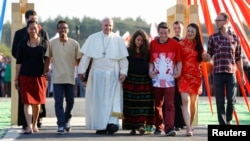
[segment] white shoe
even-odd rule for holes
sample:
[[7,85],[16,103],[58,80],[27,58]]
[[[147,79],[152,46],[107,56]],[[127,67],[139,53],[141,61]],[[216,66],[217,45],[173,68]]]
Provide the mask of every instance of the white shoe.
[[60,135],[63,135],[64,133],[64,127],[58,127],[57,133]]

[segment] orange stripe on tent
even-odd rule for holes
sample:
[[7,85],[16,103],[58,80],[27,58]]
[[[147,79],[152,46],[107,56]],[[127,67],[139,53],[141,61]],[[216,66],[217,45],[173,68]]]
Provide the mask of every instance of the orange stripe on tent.
[[[248,25],[249,28],[250,26],[250,20],[249,16],[250,10],[245,4],[244,1],[237,0],[235,1],[236,3],[240,8],[239,9],[244,17],[245,20],[247,25]],[[246,12],[248,13],[245,13]]]
[[[206,90],[210,105],[210,109],[213,116],[213,110],[212,103],[211,94],[210,87],[209,83],[210,84],[208,79],[209,75],[208,77],[208,71],[207,62],[203,62],[201,63],[202,67],[202,73],[205,84]],[[201,24],[199,21],[199,28],[201,32],[202,32]],[[194,4],[197,4],[197,0],[194,0]],[[203,38],[201,38],[202,42],[203,45],[204,43],[204,42]],[[202,35],[202,33],[200,34]]]
[[209,83],[207,70],[208,68],[207,67],[207,63],[206,62],[202,62],[201,64],[202,66],[202,70],[203,78],[205,82],[207,94],[210,105],[210,109],[213,116],[214,111],[213,113],[213,110],[212,104],[211,93]]
[[[211,18],[209,13],[210,13],[208,9],[208,5],[206,1],[204,0],[200,0],[200,1],[202,8],[204,16],[204,19],[206,24],[205,24],[207,29],[208,35],[211,35],[214,31],[213,24],[212,26]],[[210,109],[213,116],[213,112],[212,101],[210,89],[208,77],[207,71],[207,67],[205,62],[203,62],[202,65],[202,71],[204,78],[206,88],[209,102],[210,104]]]
[[[243,49],[244,49],[246,56],[248,59],[249,61],[250,59],[250,54],[249,47],[250,49],[248,42],[246,38],[244,38],[244,36],[241,31],[240,31],[235,23],[232,19],[233,19],[231,15],[229,15],[231,24],[232,24],[233,28],[235,32],[240,38],[239,38]],[[224,1],[222,1],[224,6],[225,6],[225,10],[226,10],[228,14],[229,12],[229,11],[227,7],[225,5]]]
[[217,14],[221,11],[220,8],[218,1],[219,0],[212,0],[215,10]]
[[[245,56],[249,59],[247,60],[250,60],[250,54],[249,45],[247,39],[248,41],[246,31],[245,32],[244,27],[242,23],[242,22],[236,24],[240,24],[241,29],[242,29],[239,33],[240,35],[244,37],[244,42],[246,42],[246,44],[247,48],[243,48],[247,56]],[[242,21],[241,20],[235,6],[234,1],[235,0],[230,0],[232,6],[237,17],[238,21]],[[245,11],[246,12],[243,11],[242,10],[240,14],[247,12]],[[248,27],[250,27],[249,25]]]
[[194,3],[192,4],[197,5],[197,0],[194,0]]
[[[238,21],[241,21],[239,15],[237,10],[236,9],[235,5],[234,0],[230,0],[230,2],[233,8],[235,14],[236,14]],[[246,30],[245,32],[244,27],[242,23],[243,22],[241,22],[239,23],[242,30],[244,34],[245,36],[246,34]],[[241,14],[242,14],[242,13],[241,12]]]
[[250,0],[246,0],[246,1],[250,7]]
[[[250,95],[250,90],[249,79],[248,81],[247,77],[245,73],[246,83],[247,94]],[[240,20],[239,16],[235,7],[234,2],[233,0],[230,0],[231,4],[232,5],[234,10],[237,15],[238,21],[240,21]],[[246,56],[248,59],[249,60],[250,60],[248,56],[250,56],[249,53],[250,55],[249,49],[246,49],[249,47],[244,48],[246,46],[243,46],[244,52],[245,50]],[[241,28],[244,29],[243,24],[240,22]],[[244,35],[246,35],[246,34],[245,30],[242,31],[244,31]],[[241,31],[240,33],[242,33]]]
[[[243,24],[241,22],[239,23],[241,27],[242,30],[243,30],[243,34],[242,32],[241,30],[240,34],[242,34],[241,36],[245,37],[244,39],[245,41],[244,41],[242,42],[247,42],[245,43],[243,43],[243,48],[245,52],[246,56],[248,59],[249,61],[250,59],[250,55],[249,44],[247,44],[248,42],[246,40],[248,39],[246,39],[247,37],[246,36],[246,32],[245,32]],[[234,4],[234,2],[235,1],[231,0],[231,5],[232,5],[235,12],[237,16],[239,22],[240,21],[241,21],[238,14]],[[246,45],[246,48],[245,46]]]
[[[209,83],[210,84],[208,79],[209,75],[208,77],[208,71],[207,62],[203,62],[201,63],[202,67],[202,71],[203,77],[205,84],[207,94],[210,105],[210,109],[213,116],[213,110],[212,103],[211,94],[210,87]],[[199,21],[199,27],[200,31],[202,31],[201,24]],[[197,0],[194,0],[194,4],[197,4]],[[204,45],[204,41],[202,37],[202,42]]]
[[205,24],[207,29],[208,35],[210,35],[214,33],[214,28],[211,20],[210,13],[208,9],[208,6],[207,1],[203,0],[200,0],[201,5],[202,7],[204,18],[204,20],[206,24]]
[[239,121],[236,110],[235,109],[233,113],[236,121],[236,124],[239,125]]
[[239,87],[240,85],[240,89],[244,98],[245,102],[249,112],[250,112],[250,108],[249,105],[248,100],[244,86],[245,85],[240,84],[241,83],[242,81],[242,79],[238,70],[236,73],[237,81],[238,79],[238,83],[239,85],[240,83]]

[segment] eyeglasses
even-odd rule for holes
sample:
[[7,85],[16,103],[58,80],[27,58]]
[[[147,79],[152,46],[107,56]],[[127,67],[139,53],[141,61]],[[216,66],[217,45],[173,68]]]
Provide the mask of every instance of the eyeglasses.
[[215,22],[226,21],[223,19],[215,19]]
[[63,29],[68,29],[68,27],[58,27],[58,29],[62,30]]

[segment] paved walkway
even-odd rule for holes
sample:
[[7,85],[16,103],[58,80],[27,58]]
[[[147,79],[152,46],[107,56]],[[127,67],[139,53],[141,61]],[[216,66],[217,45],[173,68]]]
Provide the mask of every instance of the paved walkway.
[[5,141],[9,141],[13,140],[24,141],[30,140],[35,141],[41,141],[45,140],[52,141],[73,141],[71,140],[78,141],[82,140],[101,141],[114,141],[112,140],[119,141],[150,141],[154,140],[161,141],[166,141],[166,137],[167,139],[169,141],[179,141],[184,139],[186,141],[207,141],[207,127],[198,126],[194,127],[194,136],[192,137],[186,137],[185,134],[185,130],[178,131],[176,136],[174,137],[167,137],[162,133],[162,135],[142,135],[144,136],[137,135],[133,136],[129,135],[130,130],[120,130],[116,133],[113,135],[97,135],[94,130],[86,130],[85,128],[84,117],[76,117],[72,118],[72,130],[70,133],[66,133],[63,135],[57,135],[56,131],[57,129],[56,122],[56,118],[48,117],[43,119],[42,123],[44,124],[38,133],[29,134],[29,135],[22,134],[22,131],[20,127],[12,126],[9,131],[2,140]]
[[[120,130],[113,135],[97,135],[94,130],[87,130],[85,127],[85,122],[83,110],[83,107],[85,99],[83,98],[75,98],[75,105],[72,113],[74,116],[71,121],[72,129],[71,133],[66,133],[63,135],[57,135],[56,131],[57,129],[56,122],[56,118],[55,118],[53,105],[54,103],[53,98],[48,98],[46,103],[47,117],[42,119],[42,127],[38,133],[29,134],[29,135],[22,134],[22,131],[20,127],[14,126],[11,127],[8,132],[2,140],[5,141],[17,140],[21,141],[25,141],[29,140],[36,141],[48,140],[51,141],[71,141],[73,140],[78,141],[82,140],[101,141],[111,141],[115,140],[124,141],[150,141],[154,140],[161,141],[178,141],[182,140],[187,141],[207,141],[207,126],[198,126],[194,127],[194,137],[185,137],[185,130],[178,131],[176,137],[167,137],[163,135],[165,134],[159,135],[142,135],[144,136],[137,135],[133,136],[129,135],[129,130]],[[199,99],[202,101],[207,101],[206,97]]]

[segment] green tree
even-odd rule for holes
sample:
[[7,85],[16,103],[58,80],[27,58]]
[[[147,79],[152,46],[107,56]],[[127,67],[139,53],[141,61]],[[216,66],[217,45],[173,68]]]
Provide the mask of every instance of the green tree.
[[[58,20],[66,20],[68,24],[70,32],[69,33],[69,37],[70,37],[79,41],[80,46],[84,43],[88,36],[92,34],[101,30],[100,24],[100,20],[97,19],[84,16],[81,18],[80,18],[72,17],[74,18],[64,17],[60,15],[53,19],[49,18],[45,20],[39,22],[42,26],[42,27],[48,34],[50,38],[55,36],[57,32],[56,28]],[[135,19],[129,17],[122,19],[120,18],[122,17],[113,17],[114,23],[114,27],[113,31],[115,32],[119,30],[121,36],[127,31],[132,35],[136,30],[141,29],[145,30],[147,32],[146,33],[150,34],[150,24],[148,24],[145,20],[140,17],[138,17],[134,20]],[[12,39],[11,38],[11,24],[12,23],[8,22],[3,25],[2,39],[2,43],[4,43],[7,47],[11,48]],[[208,36],[205,25],[206,24],[202,24],[202,31],[205,44],[206,43]],[[248,36],[249,39],[250,37],[250,31],[246,24],[244,24],[245,29],[246,33]],[[79,24],[80,34],[77,38],[76,33],[76,26],[78,26]]]
[[2,43],[6,44],[6,46],[11,47],[11,25],[8,21],[7,23],[3,25],[2,34]]
[[0,52],[4,54],[4,56],[8,56],[11,57],[11,48],[9,48],[6,44],[2,43],[0,45]]

